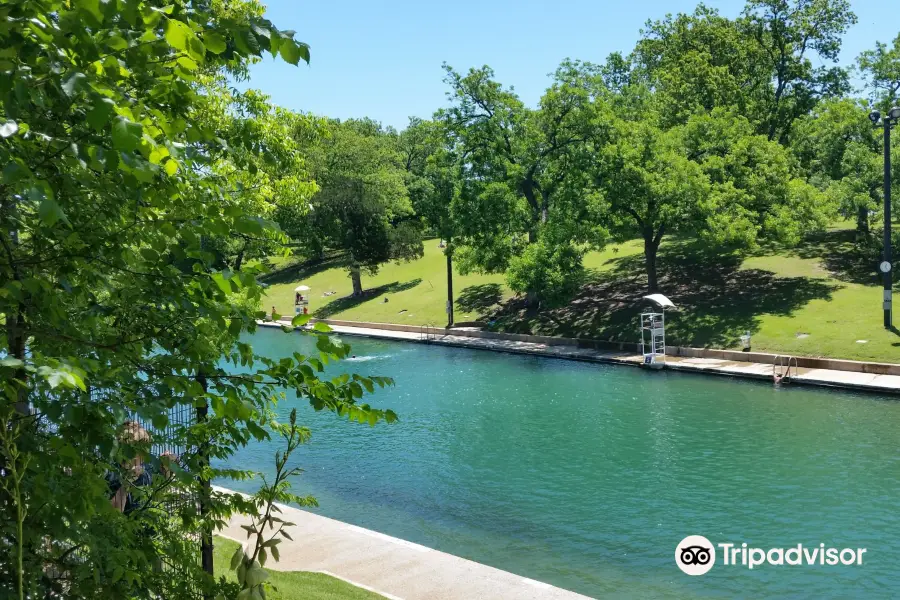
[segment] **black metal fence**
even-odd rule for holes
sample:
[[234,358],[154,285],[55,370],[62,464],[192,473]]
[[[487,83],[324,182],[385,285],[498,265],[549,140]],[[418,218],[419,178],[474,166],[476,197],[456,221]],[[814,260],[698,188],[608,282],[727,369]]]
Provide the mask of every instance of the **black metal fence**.
[[[190,444],[188,429],[206,417],[206,407],[197,407],[192,403],[178,403],[168,410],[164,427],[158,427],[134,411],[129,411],[125,422],[130,421],[136,424],[149,435],[151,456],[154,475],[162,477],[162,481],[150,482],[155,492],[150,508],[161,511],[173,520],[179,519],[185,512],[203,515],[207,510],[204,499],[208,497],[210,482],[197,479],[187,484],[180,483],[164,471],[163,463],[164,457],[176,464],[184,464],[186,457],[194,457],[201,464],[208,462],[202,444]],[[211,532],[200,534],[187,534],[182,529],[180,540],[167,540],[169,544],[175,543],[184,544],[194,549],[195,564],[200,564],[209,575],[213,574],[213,558]],[[162,556],[162,568],[173,576],[173,581],[184,582],[191,578],[178,576],[185,570],[185,565],[180,565]],[[103,401],[109,394],[103,390],[90,389],[91,401]],[[198,598],[202,596],[201,591],[194,589],[194,593]]]

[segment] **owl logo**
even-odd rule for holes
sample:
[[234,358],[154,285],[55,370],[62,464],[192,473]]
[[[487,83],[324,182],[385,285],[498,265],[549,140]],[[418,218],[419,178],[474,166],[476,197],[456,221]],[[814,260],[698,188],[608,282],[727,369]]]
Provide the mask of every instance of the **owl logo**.
[[715,547],[708,539],[702,536],[692,535],[687,537],[676,546],[675,557],[676,564],[682,572],[692,576],[702,575],[708,572],[712,568],[715,563]]

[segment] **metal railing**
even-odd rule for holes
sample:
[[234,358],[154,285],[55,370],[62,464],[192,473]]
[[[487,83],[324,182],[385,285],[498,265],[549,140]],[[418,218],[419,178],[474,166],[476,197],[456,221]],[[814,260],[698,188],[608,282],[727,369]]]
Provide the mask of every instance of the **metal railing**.
[[420,340],[427,342],[435,341],[437,338],[437,329],[436,325],[432,322],[428,322],[427,324],[421,326],[420,331]]
[[798,368],[798,362],[796,357],[785,355],[777,355],[773,361],[773,379],[775,383],[789,383],[792,376],[792,366],[795,375]]

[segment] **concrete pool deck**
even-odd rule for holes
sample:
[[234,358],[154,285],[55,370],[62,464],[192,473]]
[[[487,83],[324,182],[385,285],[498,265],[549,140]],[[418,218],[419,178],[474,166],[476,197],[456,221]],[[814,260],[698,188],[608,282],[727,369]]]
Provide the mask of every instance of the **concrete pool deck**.
[[[374,338],[425,343],[594,362],[641,366],[643,360],[641,355],[633,352],[600,350],[574,346],[456,335],[437,328],[424,329],[420,332],[391,330],[372,327],[360,327],[331,324],[331,329],[336,333]],[[900,375],[880,374],[830,369],[800,367],[792,369],[792,384],[800,384],[842,388],[890,394],[900,394]],[[723,359],[679,356],[666,356],[666,368],[681,371],[749,378],[772,381],[774,365],[770,364]],[[274,323],[261,323],[262,325],[279,326]]]
[[[584,600],[588,597],[436,550],[289,506],[278,505],[284,513],[278,516],[296,525],[286,528],[295,540],[284,540],[279,544],[280,562],[267,561],[266,568],[283,571],[313,571],[327,574],[381,595],[390,600]],[[246,516],[236,515],[217,534],[242,544],[247,540],[246,531],[240,527],[250,522]],[[217,486],[219,492],[234,492]]]

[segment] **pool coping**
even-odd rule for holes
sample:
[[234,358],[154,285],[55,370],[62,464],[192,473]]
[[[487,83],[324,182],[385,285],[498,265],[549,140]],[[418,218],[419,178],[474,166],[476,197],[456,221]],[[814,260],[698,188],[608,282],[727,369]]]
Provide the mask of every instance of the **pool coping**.
[[[629,344],[622,343],[619,349],[599,349],[580,345],[559,343],[567,338],[550,338],[551,343],[541,337],[541,341],[524,341],[523,337],[538,337],[488,332],[491,336],[471,335],[474,331],[389,324],[361,323],[346,325],[346,321],[324,320],[332,329],[334,333],[383,339],[450,346],[591,362],[643,367],[643,357],[629,348]],[[821,359],[821,363],[811,364],[852,363],[849,369],[830,368],[807,366],[798,359],[799,364],[789,383],[896,395],[900,394],[900,365]],[[774,381],[775,355],[722,351],[715,355],[689,352],[685,350],[707,350],[678,348],[679,353],[667,354],[665,369],[676,371]],[[877,367],[897,367],[897,375],[892,368],[886,374],[882,369],[860,370],[858,365]],[[289,324],[289,319],[278,323],[259,321],[260,326],[279,327]],[[758,362],[739,358],[769,359],[773,362]]]
[[[267,562],[266,568],[282,571],[307,571],[324,573],[382,596],[388,600],[468,600],[476,598],[493,598],[499,600],[590,600],[587,596],[412,542],[334,519],[306,510],[278,503],[282,519],[293,523],[287,528],[295,539],[283,539],[280,544],[280,562]],[[248,537],[242,526],[251,523],[247,515],[235,514],[215,534],[243,545]],[[215,493],[248,495],[228,488],[213,486]]]

